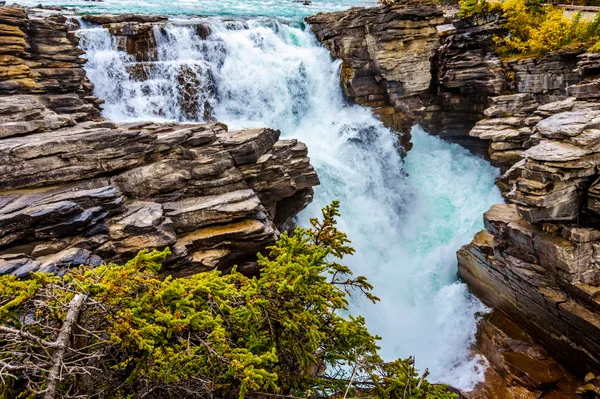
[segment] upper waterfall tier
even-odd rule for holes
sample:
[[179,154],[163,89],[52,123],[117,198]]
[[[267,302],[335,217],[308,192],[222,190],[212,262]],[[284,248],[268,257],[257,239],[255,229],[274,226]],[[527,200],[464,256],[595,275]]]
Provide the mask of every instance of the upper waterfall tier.
[[201,17],[212,16],[246,18],[257,17],[275,18],[294,23],[300,23],[305,16],[311,15],[321,12],[331,12],[344,10],[356,6],[373,6],[377,4],[377,0],[284,0],[280,1],[246,0],[242,1],[232,0],[126,0],[94,1],[84,0],[13,0],[8,3],[15,3],[30,7],[35,7],[40,4],[53,7],[67,7],[81,13],[88,13],[97,14],[101,13],[114,14],[134,13],[139,14],[166,15],[180,17]]

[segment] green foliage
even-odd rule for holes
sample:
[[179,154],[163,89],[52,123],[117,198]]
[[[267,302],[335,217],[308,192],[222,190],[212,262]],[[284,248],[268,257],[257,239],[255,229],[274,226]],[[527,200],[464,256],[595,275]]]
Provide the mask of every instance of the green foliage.
[[186,278],[159,278],[158,272],[169,251],[143,251],[124,265],[106,265],[95,268],[81,267],[62,278],[37,273],[27,282],[8,276],[0,277],[0,356],[1,396],[37,397],[47,388],[55,341],[76,296],[85,295],[85,305],[78,317],[65,358],[61,360],[63,375],[59,387],[59,396],[69,397],[128,398],[200,397],[241,398],[277,395],[306,398],[359,397],[431,399],[458,398],[441,385],[432,385],[416,372],[412,358],[386,363],[378,355],[377,337],[370,334],[362,317],[347,316],[349,294],[362,293],[375,303],[379,299],[371,293],[372,287],[363,276],[354,277],[349,269],[337,262],[354,251],[346,235],[336,229],[336,218],[339,214],[339,204],[335,202],[323,209],[322,220],[312,219],[310,229],[299,228],[290,236],[284,233],[266,256],[259,255],[260,276],[247,277],[234,270],[231,274],[202,273]]
[[498,3],[485,0],[459,0],[459,11],[458,16],[462,18],[469,18],[477,15],[482,14],[488,13],[493,11],[499,9]]
[[600,41],[598,41],[589,48],[588,51],[594,53],[599,53],[600,51]]

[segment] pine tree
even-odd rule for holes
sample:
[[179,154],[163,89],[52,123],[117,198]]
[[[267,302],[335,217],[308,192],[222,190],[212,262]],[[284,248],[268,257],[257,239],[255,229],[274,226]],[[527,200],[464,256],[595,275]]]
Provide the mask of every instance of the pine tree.
[[457,398],[442,385],[432,385],[416,371],[413,358],[386,363],[378,355],[377,337],[370,334],[362,317],[347,316],[349,295],[360,292],[375,302],[379,299],[371,293],[372,287],[363,276],[354,277],[349,269],[337,262],[354,251],[346,235],[336,229],[336,218],[339,214],[339,204],[335,202],[323,209],[323,218],[311,220],[311,229],[298,228],[292,235],[283,234],[267,255],[259,255],[260,276],[247,277],[234,270],[229,274],[202,273],[185,278],[159,278],[159,269],[169,251],[143,251],[124,265],[104,265],[96,268],[80,267],[62,278],[36,273],[26,282],[9,276],[0,277],[0,391],[4,397],[37,398],[47,399],[85,397],[106,398],[262,398],[283,396],[291,398],[363,397],[428,399]]

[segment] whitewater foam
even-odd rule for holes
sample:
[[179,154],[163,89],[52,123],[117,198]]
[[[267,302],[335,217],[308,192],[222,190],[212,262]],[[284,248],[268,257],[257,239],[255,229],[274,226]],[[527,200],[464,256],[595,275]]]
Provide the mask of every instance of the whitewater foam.
[[185,65],[210,77],[212,95],[198,100],[197,107],[208,100],[216,118],[233,128],[263,126],[280,129],[284,137],[297,138],[307,144],[312,163],[318,171],[322,184],[317,188],[314,202],[300,216],[299,223],[305,225],[310,217],[318,216],[320,208],[334,199],[342,201],[340,227],[350,236],[357,253],[346,262],[356,273],[368,276],[382,302],[375,305],[356,299],[352,311],[364,314],[371,330],[383,337],[382,352],[387,360],[415,355],[419,369],[429,368],[432,380],[468,390],[483,377],[481,359],[471,356],[469,349],[474,339],[477,315],[486,309],[456,278],[456,250],[482,228],[482,213],[492,205],[503,200],[493,182],[496,170],[458,146],[428,135],[419,128],[413,129],[414,147],[403,162],[400,158],[395,135],[374,118],[370,110],[346,104],[339,86],[339,62],[331,60],[329,54],[310,33],[275,21],[256,19],[244,21],[245,29],[230,30],[224,21],[209,19],[213,33],[205,42],[189,27],[174,24],[156,33],[160,60],[152,65],[154,73],[147,82],[137,82],[130,72],[131,58],[115,49],[114,43],[102,28],[83,29],[80,33],[89,61],[86,68],[99,96],[106,100],[105,115],[117,121],[142,120],[182,120],[181,108],[172,92],[180,83],[172,71]]

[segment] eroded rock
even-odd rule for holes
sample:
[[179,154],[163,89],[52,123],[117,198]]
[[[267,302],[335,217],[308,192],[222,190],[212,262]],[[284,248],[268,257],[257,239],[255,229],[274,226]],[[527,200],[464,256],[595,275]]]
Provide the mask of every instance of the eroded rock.
[[[0,7],[0,41],[5,40],[8,52],[0,56],[0,274],[14,274],[25,279],[33,271],[61,273],[82,264],[96,266],[104,262],[124,262],[143,249],[173,248],[164,272],[182,275],[208,270],[229,270],[235,264],[246,265],[244,270],[256,270],[256,254],[275,241],[282,229],[289,228],[291,219],[312,200],[312,187],[320,183],[308,159],[306,146],[294,140],[279,140],[279,131],[265,128],[230,131],[221,123],[180,124],[143,122],[118,125],[98,117],[98,101],[91,96],[77,40],[65,18],[59,14],[29,15],[19,8]],[[136,51],[143,51],[143,36],[152,34],[153,24],[166,20],[162,17],[123,16],[86,16],[87,21],[105,24],[127,46],[134,45]],[[34,83],[27,89],[6,83],[29,79]],[[211,33],[199,26],[204,35]]]

